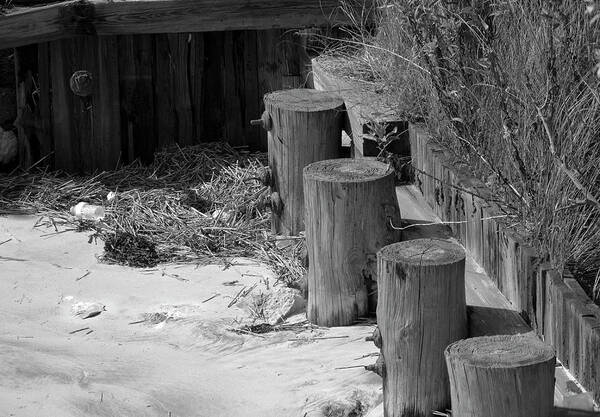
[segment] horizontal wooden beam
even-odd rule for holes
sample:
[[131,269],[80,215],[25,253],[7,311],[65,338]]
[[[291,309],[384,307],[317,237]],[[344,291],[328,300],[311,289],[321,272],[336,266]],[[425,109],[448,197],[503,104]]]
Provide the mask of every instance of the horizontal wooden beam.
[[553,417],[600,417],[600,413],[591,411],[584,411],[569,409],[555,407]]
[[108,0],[81,0],[49,4],[38,7],[17,7],[0,14],[0,49],[2,49],[70,37],[82,34],[101,35],[195,32],[315,27],[349,23],[348,17],[339,9],[339,0],[137,0],[116,1]]

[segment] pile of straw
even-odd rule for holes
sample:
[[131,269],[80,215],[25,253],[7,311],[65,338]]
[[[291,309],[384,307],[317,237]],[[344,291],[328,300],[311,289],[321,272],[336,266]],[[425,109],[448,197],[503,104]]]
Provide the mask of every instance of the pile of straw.
[[[269,234],[270,226],[269,191],[257,179],[266,162],[266,154],[253,153],[221,143],[209,143],[185,148],[176,147],[159,152],[150,167],[135,163],[110,172],[103,172],[94,176],[70,176],[63,173],[40,170],[0,176],[0,214],[33,214],[41,216],[37,226],[51,226],[57,234],[67,230],[92,230],[90,240],[99,238],[105,242],[104,261],[139,267],[153,266],[160,262],[227,263],[234,257],[252,257],[265,262],[273,268],[280,279],[290,284],[295,282],[305,273],[298,255],[302,252],[303,241],[281,250]],[[69,213],[70,207],[82,201],[104,206],[106,211],[104,219],[96,222],[78,219]],[[107,196],[111,191],[116,196],[108,202]]]

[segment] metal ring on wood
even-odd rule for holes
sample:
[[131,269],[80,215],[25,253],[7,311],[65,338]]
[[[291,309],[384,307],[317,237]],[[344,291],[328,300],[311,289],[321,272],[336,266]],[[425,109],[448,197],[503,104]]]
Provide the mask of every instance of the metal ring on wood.
[[93,79],[92,75],[89,71],[83,70],[78,70],[73,73],[70,79],[69,84],[71,89],[74,94],[80,97],[87,97],[91,95],[93,90]]

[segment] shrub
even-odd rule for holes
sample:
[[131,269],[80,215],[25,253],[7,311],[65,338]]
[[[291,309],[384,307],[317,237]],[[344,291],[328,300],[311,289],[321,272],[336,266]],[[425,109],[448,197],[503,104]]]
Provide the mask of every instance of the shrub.
[[[361,34],[361,60],[376,68],[376,76],[400,97],[410,97],[415,117],[424,117],[436,139],[442,142],[473,168],[476,175],[485,180],[503,201],[504,210],[518,217],[518,225],[553,265],[560,269],[569,265],[590,289],[600,270],[600,81],[600,7],[597,1],[559,0],[488,0],[484,1],[448,0],[380,0],[378,4],[378,30],[372,36]],[[600,283],[596,282],[596,296],[599,292]]]

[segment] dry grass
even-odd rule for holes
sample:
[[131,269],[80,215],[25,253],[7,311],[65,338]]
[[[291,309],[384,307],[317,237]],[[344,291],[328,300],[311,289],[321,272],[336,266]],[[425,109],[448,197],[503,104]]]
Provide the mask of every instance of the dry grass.
[[[232,257],[253,257],[265,262],[273,268],[279,278],[288,284],[298,281],[304,272],[299,256],[305,242],[301,239],[290,249],[279,249],[274,237],[270,235],[270,209],[268,203],[268,190],[257,179],[266,162],[266,155],[232,148],[224,143],[211,143],[185,148],[175,148],[156,153],[154,163],[146,167],[136,163],[111,172],[104,172],[94,176],[72,176],[42,170],[0,176],[0,214],[35,214],[41,216],[37,225],[56,227],[56,233],[66,230],[92,230],[90,239],[99,238],[105,241],[104,260],[132,266],[151,266],[161,262],[228,263]],[[69,214],[69,207],[81,201],[105,206],[106,214],[102,221],[95,222],[78,219]],[[109,191],[117,194],[110,202],[106,198]]]
[[[391,94],[409,102],[415,117],[423,117],[436,139],[455,151],[457,156],[472,167],[475,173],[492,188],[508,213],[518,218],[520,228],[540,250],[540,256],[550,261],[559,269],[569,266],[592,295],[600,296],[600,141],[600,81],[597,75],[600,58],[600,8],[596,2],[562,1],[487,0],[482,2],[462,2],[418,0],[379,0],[377,12],[378,30],[364,32],[348,41],[347,53],[338,46],[328,53],[348,59],[347,69],[356,64],[360,71],[338,70],[360,77],[362,72],[372,72],[364,77],[367,81],[381,83]],[[365,25],[357,25],[356,33]],[[590,4],[597,4],[590,13]]]

